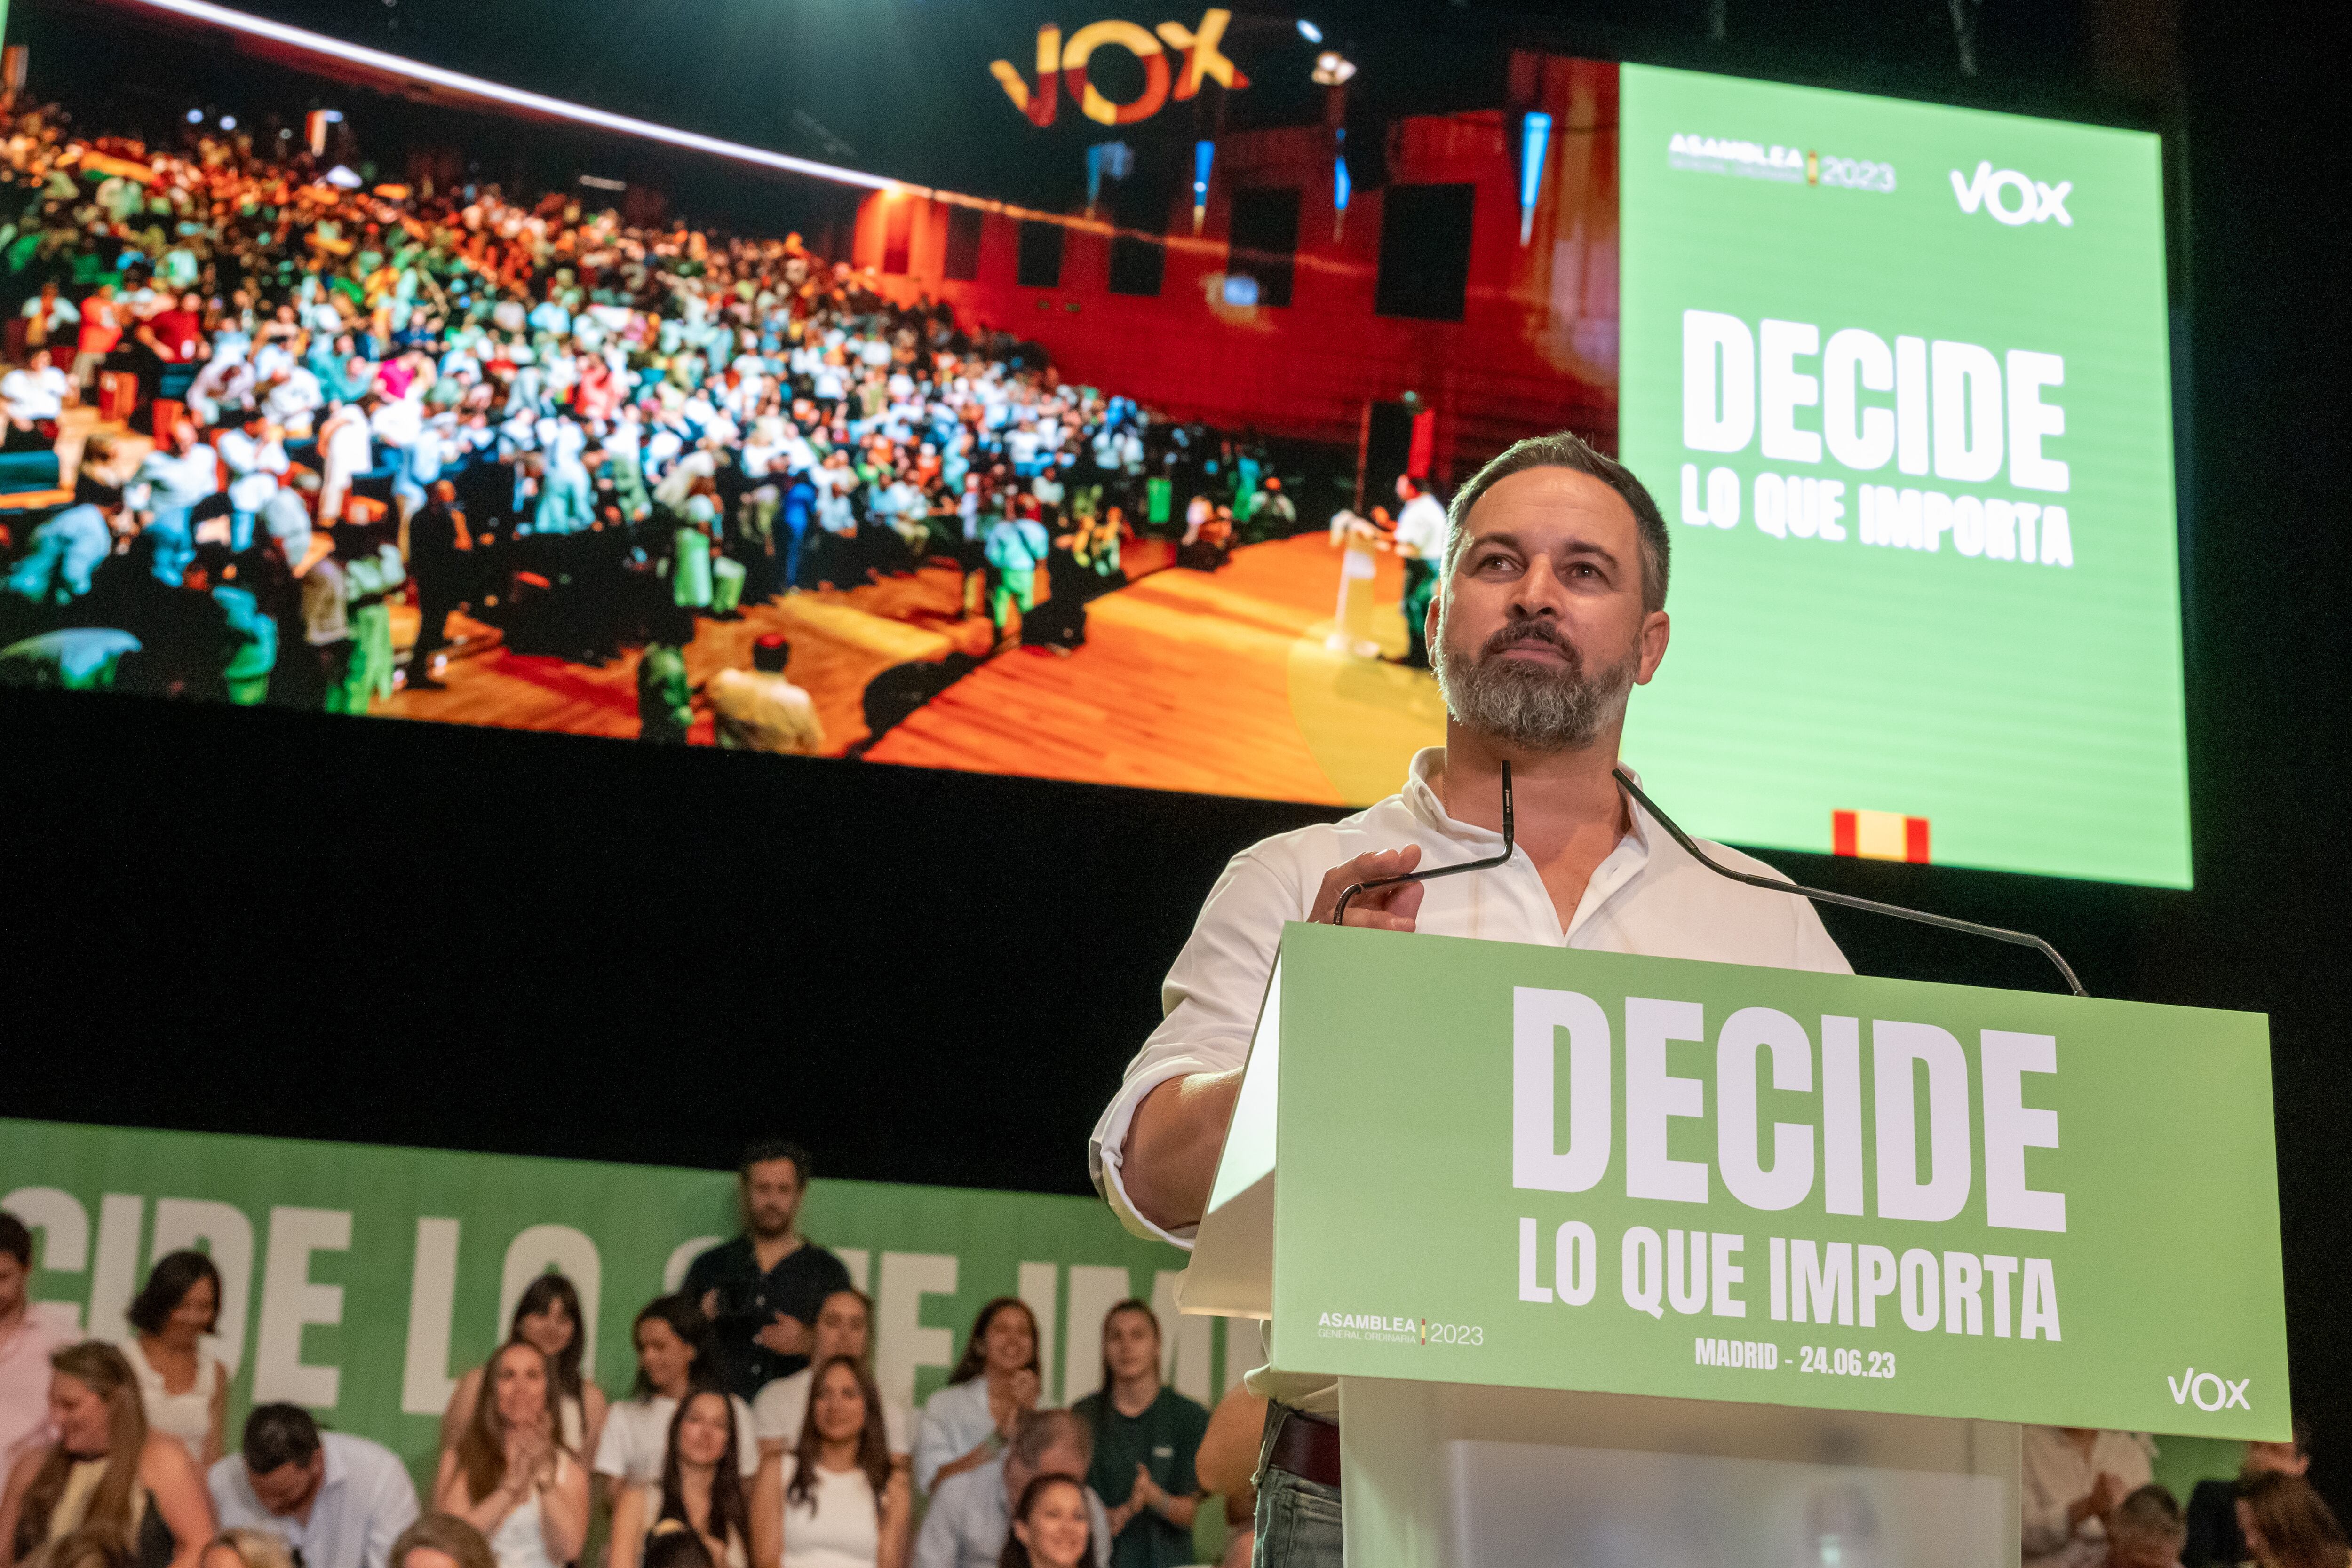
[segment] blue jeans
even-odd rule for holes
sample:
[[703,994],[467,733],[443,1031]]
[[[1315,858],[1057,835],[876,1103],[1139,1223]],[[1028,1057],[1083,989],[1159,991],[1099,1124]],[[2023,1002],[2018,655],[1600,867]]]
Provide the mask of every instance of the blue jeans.
[[1283,1407],[1274,1408],[1260,1458],[1252,1568],[1344,1568],[1340,1490],[1275,1468],[1267,1461]]

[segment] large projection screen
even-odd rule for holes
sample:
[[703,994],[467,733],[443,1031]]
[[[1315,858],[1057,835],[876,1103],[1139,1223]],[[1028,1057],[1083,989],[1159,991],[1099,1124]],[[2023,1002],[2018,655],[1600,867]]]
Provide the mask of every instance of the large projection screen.
[[1715,837],[1823,852],[1874,832],[1924,840],[1936,862],[2181,887],[2190,876],[2159,149],[2155,135],[1627,65],[1621,72],[1623,246],[1622,456],[1658,492],[1674,539],[1672,650],[1656,682],[1631,706],[1626,753],[1672,783],[1675,802]]

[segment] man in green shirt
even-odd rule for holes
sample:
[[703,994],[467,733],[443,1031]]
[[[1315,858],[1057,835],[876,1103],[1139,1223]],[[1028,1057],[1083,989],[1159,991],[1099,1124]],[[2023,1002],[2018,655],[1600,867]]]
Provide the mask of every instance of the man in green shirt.
[[1210,1417],[1205,1407],[1161,1384],[1161,1341],[1159,1322],[1150,1305],[1132,1298],[1112,1308],[1103,1322],[1104,1384],[1101,1391],[1079,1400],[1072,1408],[1096,1433],[1087,1484],[1103,1500],[1124,1499],[1108,1509],[1113,1541],[1110,1568],[1171,1568],[1193,1563],[1193,1521],[1201,1496],[1193,1462]]

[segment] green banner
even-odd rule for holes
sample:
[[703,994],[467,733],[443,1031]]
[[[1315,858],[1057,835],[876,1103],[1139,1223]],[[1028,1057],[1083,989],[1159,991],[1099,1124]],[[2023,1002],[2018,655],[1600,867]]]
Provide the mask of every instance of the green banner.
[[1692,825],[1726,841],[2179,887],[2191,877],[2159,145],[2150,134],[1628,65],[1622,74],[1622,453],[1665,508],[1674,541],[1672,651],[1629,715],[1626,747]]
[[2281,1440],[2290,1422],[2266,1021],[2255,1015],[1292,924],[1281,955],[1272,1359],[1286,1371],[1585,1390]]
[[[580,1288],[590,1334],[589,1372],[612,1395],[625,1395],[635,1374],[629,1326],[641,1305],[678,1281],[696,1252],[735,1231],[732,1176],[707,1171],[0,1120],[0,1206],[36,1229],[35,1309],[69,1331],[118,1339],[129,1333],[121,1314],[155,1256],[192,1244],[209,1251],[224,1275],[225,1301],[215,1353],[233,1372],[230,1442],[251,1403],[288,1399],[317,1409],[334,1427],[386,1442],[428,1480],[441,1414],[457,1378],[488,1354],[530,1278],[557,1267]],[[1100,1382],[1099,1323],[1109,1305],[1132,1294],[1159,1303],[1172,1385],[1208,1405],[1252,1363],[1246,1354],[1223,1365],[1223,1327],[1173,1311],[1176,1251],[1128,1235],[1095,1198],[830,1180],[819,1174],[801,1216],[804,1233],[834,1249],[876,1299],[876,1364],[885,1396],[916,1404],[941,1385],[980,1305],[993,1295],[1022,1295],[1041,1321],[1046,1400],[1066,1403]]]

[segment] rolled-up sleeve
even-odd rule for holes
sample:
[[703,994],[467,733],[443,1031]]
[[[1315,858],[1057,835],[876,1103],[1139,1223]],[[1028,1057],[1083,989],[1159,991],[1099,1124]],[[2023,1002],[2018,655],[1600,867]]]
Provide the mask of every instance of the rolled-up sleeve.
[[1264,845],[1235,855],[1221,876],[1162,988],[1163,1020],[1128,1066],[1121,1087],[1101,1117],[1088,1143],[1089,1167],[1096,1186],[1129,1231],[1190,1249],[1195,1227],[1162,1228],[1139,1214],[1127,1196],[1122,1167],[1125,1145],[1137,1108],[1155,1088],[1175,1078],[1231,1071],[1244,1063],[1285,925],[1307,915],[1299,880],[1274,864]]

